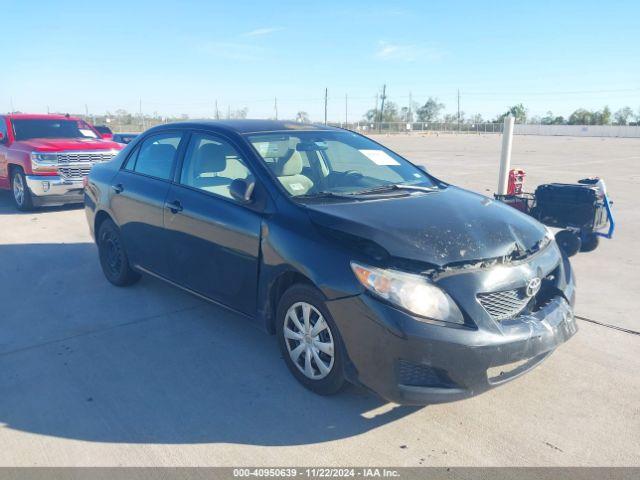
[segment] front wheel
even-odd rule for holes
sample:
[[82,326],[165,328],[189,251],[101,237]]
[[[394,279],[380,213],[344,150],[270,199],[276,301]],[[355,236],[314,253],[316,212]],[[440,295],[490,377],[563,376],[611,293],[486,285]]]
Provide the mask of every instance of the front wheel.
[[11,184],[13,196],[13,200],[16,207],[17,208],[22,211],[30,211],[33,207],[33,201],[31,193],[26,182],[25,176],[22,170],[17,167],[13,172]]
[[108,281],[114,285],[119,286],[127,286],[139,281],[140,275],[131,268],[124,246],[121,235],[119,230],[113,221],[106,219],[100,226],[98,233],[98,247],[101,266],[104,274]]
[[345,355],[340,334],[324,303],[322,295],[313,287],[306,285],[295,285],[287,290],[280,300],[277,312],[277,334],[281,350],[287,365],[294,377],[307,388],[318,394],[327,395],[337,393],[345,383],[344,369]]

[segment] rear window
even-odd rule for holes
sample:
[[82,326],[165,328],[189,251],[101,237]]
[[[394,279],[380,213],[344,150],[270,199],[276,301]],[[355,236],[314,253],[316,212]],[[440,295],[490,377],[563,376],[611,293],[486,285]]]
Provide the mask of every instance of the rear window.
[[36,138],[98,138],[96,132],[85,122],[81,120],[36,119],[13,119],[12,122],[15,139],[18,141]]

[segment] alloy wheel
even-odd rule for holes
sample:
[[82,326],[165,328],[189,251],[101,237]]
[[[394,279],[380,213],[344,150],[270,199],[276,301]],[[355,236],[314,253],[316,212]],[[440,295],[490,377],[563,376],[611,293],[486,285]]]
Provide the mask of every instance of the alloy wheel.
[[13,192],[14,198],[18,206],[22,206],[24,201],[25,195],[25,188],[23,183],[22,176],[18,173],[16,173],[13,179]]
[[289,356],[300,372],[310,379],[319,380],[326,377],[332,370],[334,363],[334,339],[328,323],[320,312],[311,304],[304,302],[297,302],[290,307],[285,316],[283,334]]

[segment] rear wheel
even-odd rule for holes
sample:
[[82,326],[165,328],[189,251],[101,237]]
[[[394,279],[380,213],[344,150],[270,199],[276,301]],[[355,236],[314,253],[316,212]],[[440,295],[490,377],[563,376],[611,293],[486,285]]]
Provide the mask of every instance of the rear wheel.
[[581,243],[580,252],[589,252],[593,251],[598,247],[599,243],[599,237],[594,233],[590,233],[586,235],[581,239]]
[[27,211],[33,209],[33,201],[31,193],[28,187],[24,173],[21,168],[16,168],[13,170],[11,184],[14,204],[20,211]]
[[119,229],[112,220],[106,219],[100,226],[98,233],[98,243],[99,256],[102,269],[105,276],[109,282],[117,286],[127,286],[133,284],[139,280],[140,274],[134,271],[130,266]]
[[569,230],[560,230],[555,236],[556,241],[561,250],[569,257],[573,256],[579,252],[581,248],[581,241],[580,236],[573,231]]
[[288,367],[297,380],[310,390],[322,395],[329,395],[337,392],[345,385],[344,366],[344,350],[339,332],[324,303],[323,296],[313,287],[301,284],[295,285],[287,290],[280,300],[277,313],[277,334],[281,350]]

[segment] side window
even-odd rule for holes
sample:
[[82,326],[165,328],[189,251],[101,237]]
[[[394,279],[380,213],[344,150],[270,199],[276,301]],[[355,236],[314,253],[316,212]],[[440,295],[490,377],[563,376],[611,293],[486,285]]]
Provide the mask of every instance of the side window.
[[180,133],[171,132],[163,134],[154,135],[144,140],[127,160],[126,169],[161,179],[167,180],[171,179],[172,170],[178,147],[182,137]]
[[196,188],[232,199],[229,188],[232,182],[237,179],[246,179],[252,175],[246,164],[239,154],[229,143],[222,139],[211,135],[194,133],[191,138],[185,156],[180,177],[181,184]]

